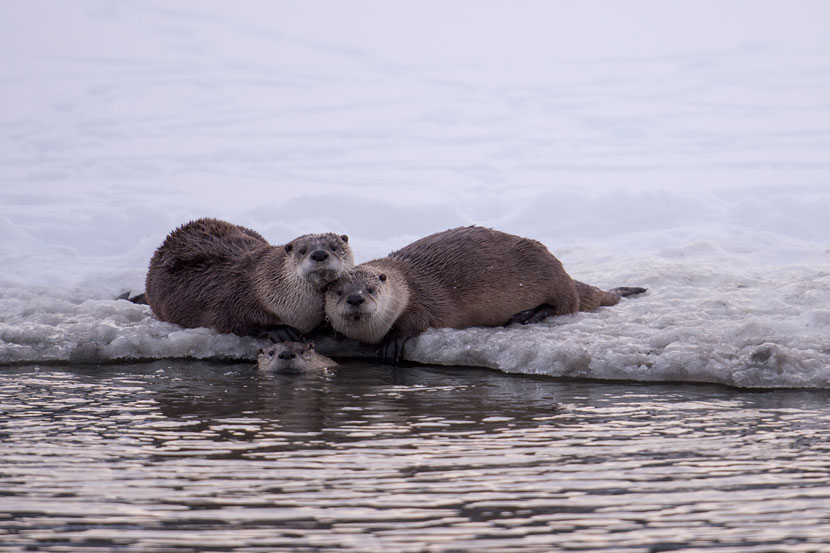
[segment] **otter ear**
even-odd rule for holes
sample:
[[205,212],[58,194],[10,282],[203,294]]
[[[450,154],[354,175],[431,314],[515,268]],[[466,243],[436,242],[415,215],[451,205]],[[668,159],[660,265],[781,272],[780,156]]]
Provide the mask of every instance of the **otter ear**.
[[314,350],[315,348],[315,346],[313,342],[308,342],[306,345],[309,350]]
[[348,243],[348,235],[344,235],[346,234],[340,236],[340,237],[343,242]]
[[261,354],[265,353],[264,352],[264,349],[260,348],[258,351],[258,355]]
[[381,282],[385,282],[387,279],[387,278],[386,274],[382,273],[378,276],[378,277]]
[[284,246],[285,251],[288,253],[289,253],[292,251],[293,247],[293,245],[289,243]]

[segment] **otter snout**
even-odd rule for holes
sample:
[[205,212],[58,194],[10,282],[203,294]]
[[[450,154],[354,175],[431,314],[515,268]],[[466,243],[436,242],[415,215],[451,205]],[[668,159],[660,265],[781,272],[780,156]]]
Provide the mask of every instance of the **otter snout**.
[[319,249],[314,251],[310,255],[311,259],[316,262],[321,262],[325,261],[329,258],[329,254],[325,250]]
[[278,354],[278,359],[283,360],[291,360],[296,358],[297,357],[296,353],[293,352],[288,350],[284,350]]
[[350,268],[350,264],[339,257],[336,253],[332,253],[322,249],[317,249],[308,254],[301,266],[303,278],[310,283],[318,287],[322,287],[340,277],[344,272]]
[[353,307],[357,307],[364,303],[365,299],[363,295],[359,294],[352,294],[347,297],[346,302]]

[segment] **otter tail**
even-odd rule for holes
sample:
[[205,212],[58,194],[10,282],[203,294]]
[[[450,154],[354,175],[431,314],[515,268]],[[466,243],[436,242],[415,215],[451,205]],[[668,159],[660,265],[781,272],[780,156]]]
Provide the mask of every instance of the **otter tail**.
[[621,298],[646,292],[647,289],[638,287],[620,287],[605,291],[593,286],[575,280],[576,286],[580,301],[580,311],[593,311],[602,306],[612,306],[618,303]]

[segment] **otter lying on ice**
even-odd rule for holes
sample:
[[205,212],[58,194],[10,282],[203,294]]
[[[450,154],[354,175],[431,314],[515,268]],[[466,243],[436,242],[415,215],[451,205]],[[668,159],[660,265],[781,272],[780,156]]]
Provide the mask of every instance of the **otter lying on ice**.
[[320,325],[324,319],[323,287],[353,267],[354,263],[347,236],[328,233],[301,236],[283,246],[271,246],[258,232],[216,219],[205,218],[189,222],[171,232],[152,257],[146,279],[146,299],[157,318],[190,328],[207,327],[240,335],[260,335],[272,332],[277,339],[294,339]]
[[425,237],[383,258],[361,264],[328,286],[325,295],[325,312],[333,328],[349,338],[372,344],[382,343],[383,359],[397,361],[402,357],[406,340],[432,327],[464,328],[474,326],[498,326],[513,322],[535,322],[549,316],[588,311],[618,303],[621,297],[646,292],[644,288],[617,288],[607,291],[573,280],[565,271],[559,261],[540,242],[494,230],[472,226],[448,230]]

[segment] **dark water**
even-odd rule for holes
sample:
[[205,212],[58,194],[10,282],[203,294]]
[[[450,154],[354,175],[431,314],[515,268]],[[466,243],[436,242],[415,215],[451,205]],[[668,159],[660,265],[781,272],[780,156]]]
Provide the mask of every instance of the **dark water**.
[[242,365],[162,362],[114,367],[26,367],[1,369],[0,416],[0,551],[347,551],[352,552],[547,551],[830,551],[830,393],[818,391],[749,392],[711,386],[635,384],[552,380],[470,369],[378,367],[354,364],[321,374],[264,376]]

